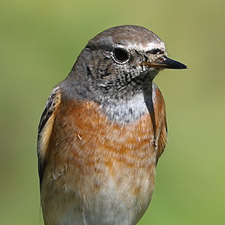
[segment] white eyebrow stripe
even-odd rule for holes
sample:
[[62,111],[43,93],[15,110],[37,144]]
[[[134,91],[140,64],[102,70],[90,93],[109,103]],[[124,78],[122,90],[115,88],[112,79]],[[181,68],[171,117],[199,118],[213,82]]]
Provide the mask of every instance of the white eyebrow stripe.
[[165,51],[165,46],[164,42],[157,43],[153,42],[150,42],[148,43],[144,45],[143,45],[140,43],[136,44],[138,43],[130,43],[127,45],[126,46],[117,44],[118,45],[113,46],[115,47],[122,48],[126,47],[126,49],[134,49],[138,51],[148,51],[154,49],[159,49],[163,51]]

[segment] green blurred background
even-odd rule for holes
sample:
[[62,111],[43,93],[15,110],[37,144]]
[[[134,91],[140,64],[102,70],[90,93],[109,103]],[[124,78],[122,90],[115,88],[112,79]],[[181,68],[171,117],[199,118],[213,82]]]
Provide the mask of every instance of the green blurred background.
[[189,69],[184,71],[176,71],[168,70],[160,73],[155,81],[162,91],[166,101],[169,132],[169,142],[165,152],[158,163],[156,186],[151,205],[138,225],[225,225],[225,118],[225,76],[224,72],[225,56],[225,0],[206,1],[198,0],[189,1],[173,0],[131,1],[125,0],[103,1],[35,1],[0,1],[0,96],[1,108],[0,134],[1,142],[0,173],[0,225],[43,225],[39,197],[39,188],[37,170],[36,145],[37,128],[42,111],[53,86],[67,76],[76,58],[89,39],[104,29],[117,25],[128,24],[135,24],[144,26],[155,32],[166,42],[169,56],[188,65]]

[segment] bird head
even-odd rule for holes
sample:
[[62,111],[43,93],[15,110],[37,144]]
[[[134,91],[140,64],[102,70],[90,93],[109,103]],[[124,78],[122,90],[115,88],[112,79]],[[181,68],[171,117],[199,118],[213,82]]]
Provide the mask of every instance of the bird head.
[[[81,76],[86,76],[86,78],[89,82],[89,86],[93,87],[108,95],[111,93],[116,93],[125,92],[129,94],[134,93],[140,90],[142,86],[151,82],[160,70],[165,69],[186,69],[185,65],[167,57],[167,55],[164,42],[155,34],[144,27],[129,25],[125,25],[123,26],[119,26],[108,29],[99,34],[90,40],[78,59],[78,64],[82,64],[82,65],[86,72]],[[79,65],[75,64],[74,68]]]

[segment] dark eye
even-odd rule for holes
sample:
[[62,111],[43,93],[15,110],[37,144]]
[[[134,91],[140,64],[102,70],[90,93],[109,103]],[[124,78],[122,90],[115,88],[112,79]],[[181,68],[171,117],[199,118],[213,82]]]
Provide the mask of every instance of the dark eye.
[[129,59],[129,55],[127,51],[123,49],[119,48],[115,48],[113,52],[113,57],[116,62],[121,63],[122,63],[122,64],[127,62]]

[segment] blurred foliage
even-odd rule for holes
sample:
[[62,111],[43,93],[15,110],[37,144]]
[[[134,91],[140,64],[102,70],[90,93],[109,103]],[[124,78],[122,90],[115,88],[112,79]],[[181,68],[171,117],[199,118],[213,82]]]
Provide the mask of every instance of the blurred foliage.
[[0,25],[1,29],[0,42],[0,76],[1,124],[0,128],[1,146],[0,169],[0,224],[5,225],[43,225],[39,199],[39,188],[37,170],[36,145],[37,128],[40,116],[52,87],[63,79],[69,72],[76,58],[89,39],[106,28],[123,24],[135,24],[144,26],[150,29],[160,36],[166,42],[169,56],[188,65],[189,69],[185,71],[176,71],[168,70],[161,73],[155,80],[162,91],[166,100],[169,131],[169,142],[165,152],[158,164],[156,186],[151,205],[139,225],[153,224],[158,225],[190,225],[225,225],[225,173],[225,121],[224,117],[225,111],[225,77],[223,68],[225,47],[224,43],[225,29],[225,0],[204,1],[200,0],[190,1],[173,0],[131,1],[126,0],[122,1],[84,1],[38,1],[30,0],[10,1],[2,0],[0,4]]

